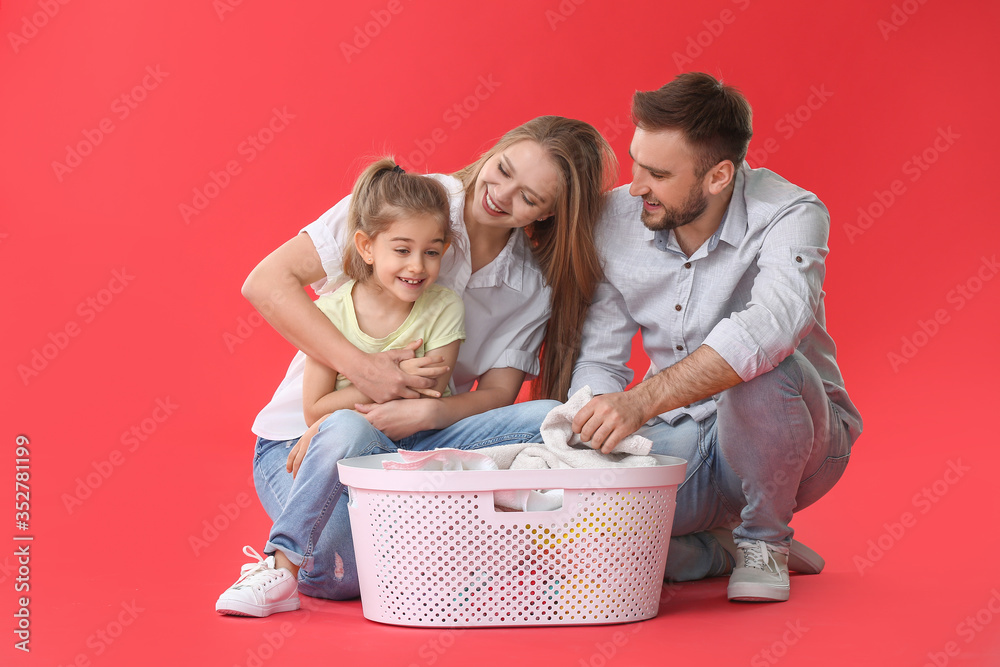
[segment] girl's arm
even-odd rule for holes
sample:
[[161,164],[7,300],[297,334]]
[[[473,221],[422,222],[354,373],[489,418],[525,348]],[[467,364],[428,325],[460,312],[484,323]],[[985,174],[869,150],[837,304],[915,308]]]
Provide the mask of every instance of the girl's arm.
[[303,411],[306,423],[311,426],[323,417],[340,409],[353,409],[357,403],[368,403],[372,400],[365,395],[353,384],[340,390],[336,390],[337,371],[322,364],[307,356],[304,369],[303,384]]
[[436,384],[433,374],[437,372],[434,368],[425,369],[421,375],[407,374],[398,367],[399,361],[413,357],[413,347],[372,354],[362,352],[345,339],[339,330],[314,306],[304,287],[326,276],[312,239],[303,232],[282,245],[258,264],[244,282],[242,293],[278,333],[308,356],[331,368],[335,365],[366,395],[377,401],[385,401],[397,398],[413,398]]
[[445,428],[467,417],[512,404],[518,395],[525,376],[523,371],[513,368],[493,368],[479,378],[476,390],[442,398],[415,400],[397,400],[382,404],[357,405],[357,409],[364,414],[370,423],[395,441],[422,430]]

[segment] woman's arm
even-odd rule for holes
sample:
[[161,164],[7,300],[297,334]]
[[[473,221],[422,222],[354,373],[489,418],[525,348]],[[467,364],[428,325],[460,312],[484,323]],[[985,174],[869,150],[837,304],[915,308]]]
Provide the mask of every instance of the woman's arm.
[[353,409],[357,403],[368,403],[372,401],[353,385],[337,390],[336,385],[338,372],[318,362],[307,356],[304,369],[303,384],[303,413],[307,425],[311,425],[330,413],[343,409]]
[[393,440],[397,440],[422,430],[445,428],[467,417],[512,404],[518,395],[525,376],[523,371],[512,368],[493,368],[479,378],[476,390],[442,398],[433,399],[427,398],[415,401],[399,400],[381,404],[369,404],[356,406],[366,417],[371,424]]
[[285,243],[261,261],[250,274],[243,285],[242,293],[275,330],[306,355],[331,368],[335,366],[364,394],[377,401],[386,401],[398,398],[416,398],[421,390],[427,390],[435,384],[434,376],[440,371],[437,367],[425,367],[419,375],[404,373],[398,366],[400,361],[413,357],[413,351],[420,342],[402,349],[370,354],[362,352],[344,338],[340,331],[314,306],[304,287],[326,276],[319,255],[310,237],[303,232]]

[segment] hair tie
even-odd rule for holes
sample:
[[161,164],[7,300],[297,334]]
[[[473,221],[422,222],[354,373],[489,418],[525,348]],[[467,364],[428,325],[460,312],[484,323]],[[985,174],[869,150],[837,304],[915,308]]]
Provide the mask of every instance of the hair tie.
[[392,170],[395,173],[399,173],[404,174],[406,173],[404,169],[397,164]]

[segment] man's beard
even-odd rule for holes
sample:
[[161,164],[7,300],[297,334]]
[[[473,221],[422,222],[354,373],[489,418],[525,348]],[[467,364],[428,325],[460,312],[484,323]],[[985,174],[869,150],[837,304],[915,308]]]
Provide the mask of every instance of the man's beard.
[[680,208],[668,209],[660,202],[663,209],[658,217],[643,208],[641,215],[641,220],[646,227],[653,231],[668,231],[689,224],[701,216],[707,208],[709,203],[701,188],[701,182],[694,185]]

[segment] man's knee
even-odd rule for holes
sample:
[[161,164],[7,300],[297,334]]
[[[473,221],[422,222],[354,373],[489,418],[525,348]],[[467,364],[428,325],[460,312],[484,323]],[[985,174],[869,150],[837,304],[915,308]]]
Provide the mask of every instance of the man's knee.
[[745,382],[740,383],[721,393],[718,399],[718,407],[720,411],[731,409],[740,411],[750,408],[755,410],[767,405],[773,408],[775,402],[802,395],[805,379],[811,365],[800,352],[795,351],[771,370]]

